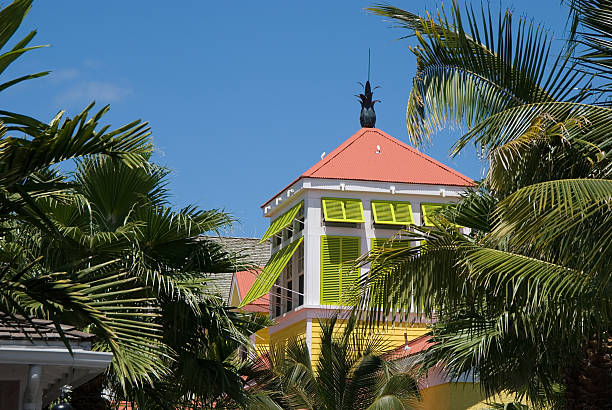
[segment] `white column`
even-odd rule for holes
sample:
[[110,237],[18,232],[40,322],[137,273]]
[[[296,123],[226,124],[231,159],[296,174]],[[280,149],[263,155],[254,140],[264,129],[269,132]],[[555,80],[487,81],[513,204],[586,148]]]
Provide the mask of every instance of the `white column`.
[[33,365],[35,364],[29,366],[27,382],[25,393],[23,409],[26,410],[40,410],[42,407],[42,391],[41,387],[42,369],[41,365]]
[[320,305],[320,251],[321,221],[321,204],[320,198],[312,193],[307,191],[304,200],[305,211],[304,246],[305,305],[315,306]]
[[311,358],[312,358],[312,318],[307,318],[306,325],[306,333],[305,340],[309,350]]

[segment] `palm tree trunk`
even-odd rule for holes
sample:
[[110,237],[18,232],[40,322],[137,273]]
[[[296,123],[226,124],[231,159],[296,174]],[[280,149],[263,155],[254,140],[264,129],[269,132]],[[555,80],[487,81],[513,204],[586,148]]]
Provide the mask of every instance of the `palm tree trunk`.
[[587,344],[584,350],[583,357],[579,365],[566,373],[566,404],[568,410],[589,410],[612,409],[612,339],[608,339],[602,342],[596,338],[592,338]]

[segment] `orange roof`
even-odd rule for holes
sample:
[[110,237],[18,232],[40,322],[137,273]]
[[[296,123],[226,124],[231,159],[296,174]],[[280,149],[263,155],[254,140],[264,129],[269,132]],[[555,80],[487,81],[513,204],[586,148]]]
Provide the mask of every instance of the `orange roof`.
[[360,130],[292,182],[289,186],[303,178],[316,178],[371,181],[452,186],[474,186],[473,180],[376,128],[361,128]]
[[[250,288],[251,288],[260,272],[258,271],[248,270],[246,271],[241,271],[234,274],[240,298],[242,300]],[[246,305],[242,308],[244,311],[268,313],[269,309],[269,293]]]
[[423,352],[435,344],[431,340],[431,335],[426,334],[416,338],[401,346],[395,349],[390,351],[384,355],[385,360],[394,361]]

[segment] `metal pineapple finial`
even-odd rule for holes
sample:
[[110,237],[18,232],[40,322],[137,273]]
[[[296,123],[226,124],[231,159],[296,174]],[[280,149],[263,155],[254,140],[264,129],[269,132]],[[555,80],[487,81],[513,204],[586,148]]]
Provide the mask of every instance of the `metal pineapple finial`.
[[[368,62],[368,79],[364,87],[363,83],[359,83],[364,89],[364,93],[356,95],[361,104],[360,123],[363,128],[374,128],[376,121],[376,114],[374,110],[374,105],[376,102],[380,102],[380,100],[373,100],[373,93],[370,84],[370,51],[369,49]],[[373,89],[379,88],[378,86]]]

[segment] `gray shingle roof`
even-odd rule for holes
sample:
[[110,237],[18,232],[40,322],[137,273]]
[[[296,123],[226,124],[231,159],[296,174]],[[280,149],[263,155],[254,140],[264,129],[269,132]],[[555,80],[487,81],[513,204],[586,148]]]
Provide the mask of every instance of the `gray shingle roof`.
[[[29,321],[19,314],[12,317],[4,312],[0,312],[0,340],[24,340],[37,341],[62,340],[60,335],[53,322],[49,320],[39,319],[32,319]],[[95,335],[77,330],[74,326],[66,325],[61,325],[61,329],[63,330],[65,337],[69,340],[88,341],[93,339]]]
[[[267,262],[270,256],[270,245],[268,241],[261,244],[259,242],[259,238],[220,237],[219,237],[208,237],[212,239],[221,241],[225,246],[228,251],[244,257],[248,261],[257,266],[264,266]],[[215,287],[220,295],[227,301],[229,301],[232,280],[234,272],[228,272],[211,275],[212,280],[211,285]]]
[[228,250],[231,252],[242,254],[252,261],[256,266],[263,266],[267,263],[270,256],[270,245],[268,240],[261,244],[259,243],[260,239],[258,238],[249,238],[227,237],[220,237],[219,240],[224,243]]

